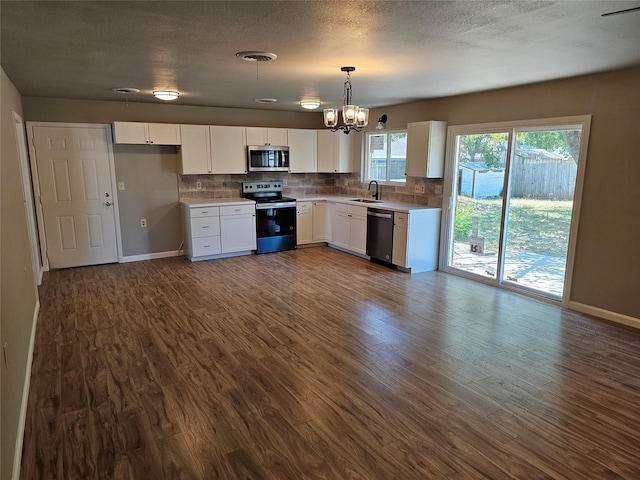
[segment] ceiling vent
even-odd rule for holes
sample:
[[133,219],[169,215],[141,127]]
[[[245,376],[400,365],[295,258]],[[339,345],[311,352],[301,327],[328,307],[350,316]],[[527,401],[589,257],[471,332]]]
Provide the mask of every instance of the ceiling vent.
[[116,93],[123,94],[136,94],[140,92],[140,89],[128,87],[119,87],[117,88],[112,88],[112,91]]
[[273,103],[277,102],[277,99],[271,98],[258,98],[253,100],[258,103],[265,104]]
[[250,51],[236,52],[236,56],[246,61],[266,62],[268,61],[275,60],[278,56],[276,54],[268,52]]

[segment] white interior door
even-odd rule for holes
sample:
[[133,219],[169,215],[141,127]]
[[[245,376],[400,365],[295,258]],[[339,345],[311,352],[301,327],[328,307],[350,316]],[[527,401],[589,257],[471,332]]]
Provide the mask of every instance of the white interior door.
[[113,193],[108,128],[85,126],[33,126],[33,139],[42,213],[46,242],[46,250],[50,268],[61,268],[117,262],[118,258],[117,248],[116,219]]

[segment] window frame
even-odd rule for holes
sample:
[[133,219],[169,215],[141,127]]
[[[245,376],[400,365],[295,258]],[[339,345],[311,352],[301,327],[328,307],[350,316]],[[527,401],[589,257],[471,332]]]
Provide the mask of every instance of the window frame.
[[[361,177],[362,182],[367,183],[374,180],[378,182],[381,185],[392,185],[397,186],[406,185],[406,149],[405,152],[405,179],[402,181],[392,180],[388,180],[389,174],[389,164],[391,143],[389,141],[389,137],[390,135],[402,133],[407,134],[408,130],[406,128],[402,129],[380,130],[367,131],[363,138],[364,145],[363,146]],[[386,165],[385,172],[385,180],[374,179],[370,178],[370,154],[369,150],[370,136],[374,135],[386,135],[387,139]]]

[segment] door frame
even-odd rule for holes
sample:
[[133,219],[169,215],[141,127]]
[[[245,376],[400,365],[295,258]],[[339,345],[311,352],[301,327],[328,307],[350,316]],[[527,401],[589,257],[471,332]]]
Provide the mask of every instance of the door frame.
[[[574,116],[495,122],[449,126],[447,132],[441,228],[441,238],[439,256],[439,270],[458,275],[532,297],[568,308],[570,300],[576,247],[584,180],[586,167],[592,114]],[[447,266],[449,249],[453,229],[452,220],[452,197],[457,181],[457,172],[453,171],[456,163],[455,153],[455,138],[459,134],[491,133],[497,131],[509,131],[511,138],[507,149],[511,150],[516,138],[511,135],[515,129],[550,126],[574,125],[579,123],[583,126],[575,188],[566,261],[566,270],[562,297],[561,301],[542,296],[527,288],[514,287],[501,281],[504,258],[500,260],[495,279],[485,278],[453,268]],[[501,221],[500,247],[503,251],[504,215]],[[507,213],[504,208],[508,193],[503,196],[503,212]],[[505,185],[508,185],[508,171],[505,171]]]
[[110,179],[114,211],[114,223],[115,227],[117,256],[118,263],[122,263],[122,242],[120,225],[119,204],[117,194],[117,183],[115,173],[115,164],[113,150],[113,143],[112,128],[110,124],[75,123],[57,122],[46,122],[26,121],[27,127],[29,151],[34,199],[33,199],[36,209],[36,217],[37,219],[41,261],[44,271],[50,270],[47,252],[47,244],[44,226],[44,219],[41,201],[41,194],[34,141],[34,127],[90,128],[104,130],[107,137],[107,144],[110,174]]

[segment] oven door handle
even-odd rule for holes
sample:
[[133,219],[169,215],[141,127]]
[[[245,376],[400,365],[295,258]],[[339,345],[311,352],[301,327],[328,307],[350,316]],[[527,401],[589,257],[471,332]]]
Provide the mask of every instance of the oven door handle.
[[296,208],[296,203],[294,202],[283,202],[279,203],[277,202],[273,202],[275,203],[261,204],[256,204],[256,210],[261,210],[277,208]]

